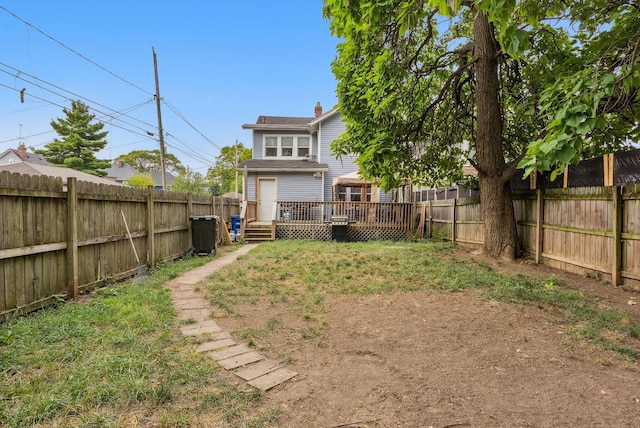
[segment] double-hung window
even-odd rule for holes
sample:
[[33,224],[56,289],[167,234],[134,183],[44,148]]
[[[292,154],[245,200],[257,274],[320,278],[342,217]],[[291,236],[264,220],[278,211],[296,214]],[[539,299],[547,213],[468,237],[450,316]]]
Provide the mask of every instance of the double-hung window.
[[270,135],[268,136],[264,136],[264,158],[303,158],[310,153],[310,146],[311,142],[309,136],[304,136],[286,135],[280,136]]

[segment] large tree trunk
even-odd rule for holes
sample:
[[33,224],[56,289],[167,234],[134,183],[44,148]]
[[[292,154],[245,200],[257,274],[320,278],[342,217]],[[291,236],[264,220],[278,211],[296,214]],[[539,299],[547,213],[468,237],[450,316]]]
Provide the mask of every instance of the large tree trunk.
[[478,13],[474,23],[474,63],[476,86],[477,130],[476,151],[482,212],[484,220],[484,251],[489,255],[511,260],[517,257],[519,246],[508,173],[503,153],[501,112],[499,97],[498,63],[499,47],[495,38],[493,26],[489,22],[486,14]]

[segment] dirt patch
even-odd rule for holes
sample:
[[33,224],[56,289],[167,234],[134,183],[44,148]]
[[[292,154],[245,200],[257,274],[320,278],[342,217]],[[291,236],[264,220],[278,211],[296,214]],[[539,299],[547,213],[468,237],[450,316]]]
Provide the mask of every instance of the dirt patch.
[[[364,296],[327,295],[321,329],[311,328],[299,315],[290,313],[286,307],[265,299],[240,302],[237,307],[242,316],[219,319],[219,325],[235,334],[250,328],[262,330],[254,343],[265,356],[285,361],[288,367],[300,373],[297,378],[268,392],[264,398],[264,408],[280,406],[284,409],[279,426],[294,427],[524,427],[587,426],[636,426],[640,407],[640,371],[637,365],[599,347],[568,335],[566,326],[551,323],[547,313],[535,307],[514,305],[486,300],[475,290],[458,293],[415,292]],[[511,263],[486,260],[498,270],[530,272],[537,276],[555,275],[579,289],[604,295],[611,304],[638,313],[637,307],[628,304],[637,294],[606,286],[597,281],[521,262]],[[457,257],[480,258],[458,249]]]

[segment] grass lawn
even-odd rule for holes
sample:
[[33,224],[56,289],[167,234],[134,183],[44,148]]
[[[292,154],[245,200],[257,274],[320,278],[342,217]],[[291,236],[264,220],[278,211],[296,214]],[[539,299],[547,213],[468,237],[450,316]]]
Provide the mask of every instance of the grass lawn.
[[[0,425],[13,427],[32,426],[98,426],[103,427],[154,426],[168,427],[207,426],[259,427],[277,426],[279,417],[285,410],[275,407],[264,410],[262,394],[248,387],[235,386],[235,378],[222,370],[210,359],[196,353],[193,343],[181,336],[168,291],[163,285],[169,279],[206,262],[210,258],[189,258],[159,268],[143,284],[125,283],[113,284],[78,302],[65,303],[0,325]],[[627,343],[637,341],[640,331],[637,321],[629,313],[610,307],[593,297],[570,288],[553,277],[534,279],[522,274],[503,275],[481,261],[457,259],[452,245],[443,243],[331,243],[304,241],[280,241],[265,244],[208,278],[201,288],[208,294],[218,316],[236,316],[238,300],[269,298],[275,304],[286,305],[304,324],[302,340],[323,335],[323,317],[326,295],[399,293],[407,291],[452,292],[475,288],[487,298],[523,305],[533,305],[545,309],[556,322],[571,325],[571,333],[631,359],[638,359],[638,348]],[[263,334],[259,329],[249,329],[240,335],[250,345]],[[275,319],[264,328],[283,328],[281,321]]]

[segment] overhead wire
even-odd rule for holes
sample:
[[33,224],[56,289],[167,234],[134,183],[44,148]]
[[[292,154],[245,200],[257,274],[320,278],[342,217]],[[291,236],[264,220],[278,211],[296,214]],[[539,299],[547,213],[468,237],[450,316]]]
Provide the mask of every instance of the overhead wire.
[[210,144],[215,148],[219,150],[222,150],[222,148],[207,137],[199,130],[186,119],[182,113],[181,113],[172,105],[165,100],[162,100],[163,103],[169,107],[169,109],[173,111],[176,115],[201,136]]
[[[32,84],[53,94],[68,100],[72,100],[38,84],[40,82],[84,100],[113,112],[108,114],[93,107],[89,107],[94,111],[112,119],[146,132],[142,134],[112,122],[107,122],[112,126],[122,129],[133,134],[148,138],[154,134],[138,126],[125,121],[115,116],[124,116],[157,130],[156,126],[149,123],[128,115],[128,113],[154,100],[150,100],[119,112],[104,105],[53,84],[8,65],[4,63],[0,62],[0,64],[17,72],[16,76],[4,70],[0,70],[19,79]],[[10,11],[0,4],[0,8],[21,22],[88,62],[111,75],[148,95],[155,97],[155,94],[148,91],[120,76],[68,46],[54,37]],[[210,139],[190,122],[176,107],[162,99],[161,101],[185,123],[209,143],[214,148],[221,150],[222,148]],[[170,136],[187,148],[192,153],[188,153],[174,146],[170,146],[193,159],[201,162],[202,158],[201,154],[192,149],[190,145],[182,141],[174,136]],[[28,93],[29,97],[43,101],[46,103],[60,107],[64,109],[64,107],[56,103]],[[22,74],[36,80],[36,82],[30,82],[20,76]],[[12,88],[8,85],[0,84],[2,86],[20,92],[16,88]]]
[[[83,96],[42,79],[0,61],[0,65],[10,69],[18,73],[15,76],[11,73],[5,70],[0,69],[0,71],[28,83],[36,85],[41,89],[71,101],[71,98],[62,95],[41,86],[22,77],[23,75],[57,89],[72,95],[77,98],[84,100],[91,104],[90,108],[97,111],[97,110],[91,106],[96,105],[119,114],[122,113],[91,99]],[[153,128],[156,126],[132,116],[124,115],[131,119]],[[133,107],[142,106],[153,102],[153,98]]]
[[34,25],[21,18],[17,15],[6,8],[0,4],[0,8],[6,12],[26,25],[32,28],[56,43],[102,70],[106,72],[120,80],[141,91],[153,97],[153,93],[146,90],[111,71],[105,67],[99,64],[73,49],[69,47],[63,43]]
[[[143,136],[147,138],[150,138],[146,133],[146,129],[138,128],[145,132],[145,134],[139,133],[123,126],[114,123],[110,123],[110,125],[126,131],[139,136]],[[64,106],[37,96],[35,95],[29,94],[29,97],[31,97],[50,104],[58,107],[62,109],[68,108]],[[0,86],[7,88],[14,91],[19,92],[18,90],[0,82]],[[102,114],[105,114],[97,110],[94,110]]]

